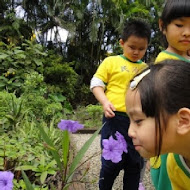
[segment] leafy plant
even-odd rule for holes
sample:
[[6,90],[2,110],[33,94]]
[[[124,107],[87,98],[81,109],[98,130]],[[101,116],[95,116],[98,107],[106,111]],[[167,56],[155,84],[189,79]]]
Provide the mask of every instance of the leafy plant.
[[18,124],[24,117],[27,112],[27,110],[24,111],[23,109],[22,100],[21,98],[17,98],[14,93],[8,93],[5,91],[2,93],[6,94],[6,98],[5,96],[2,96],[3,100],[3,102],[0,102],[0,109],[2,105],[2,108],[3,106],[5,111],[1,120],[1,117],[0,119],[0,125],[5,129],[11,129],[11,130],[15,129]]
[[50,94],[51,93],[60,93],[66,97],[69,100],[73,99],[73,98],[75,94],[75,88],[78,77],[77,73],[74,70],[71,65],[73,64],[71,63],[61,63],[57,62],[59,63],[52,63],[51,66],[46,67],[44,71],[45,82],[48,84]]
[[63,109],[62,104],[61,102],[65,100],[65,96],[57,95],[57,96],[52,94],[48,95],[47,92],[47,87],[44,81],[44,79],[43,75],[35,71],[34,71],[29,74],[26,75],[26,79],[24,83],[23,89],[24,91],[21,97],[23,100],[23,102],[25,109],[30,109],[30,114],[32,117],[36,117],[38,119],[43,119],[47,121],[50,121],[52,117],[54,117],[61,118]]
[[102,125],[102,119],[103,111],[101,106],[99,105],[95,105],[89,104],[89,105],[85,107],[86,106],[78,106],[75,111],[74,111],[72,115],[70,113],[69,116],[71,117],[75,120],[79,120],[80,122],[84,124],[85,128],[100,128],[98,127]]
[[[66,125],[67,121],[62,120],[59,124],[59,125],[60,128],[64,127],[63,131],[62,146],[62,154],[60,157],[59,151],[54,144],[55,143],[51,140],[43,129],[42,127],[39,127],[42,137],[47,144],[47,147],[53,156],[57,163],[58,168],[61,173],[62,179],[62,186],[63,190],[67,190],[70,185],[71,185],[72,181],[73,174],[74,174],[85,153],[86,152],[93,141],[98,134],[101,128],[99,128],[83,146],[72,161],[70,166],[69,167],[70,150],[69,152],[70,142],[69,134],[68,129],[69,131],[71,130],[72,131],[75,127],[73,125],[79,125],[74,123],[77,123],[73,121],[68,121],[68,125],[67,124]],[[69,129],[73,127],[74,127],[73,129]],[[62,123],[63,121],[63,125]]]
[[22,83],[23,85],[23,80],[18,76],[17,76],[10,78],[10,79],[3,76],[0,76],[0,89],[2,90],[6,89],[5,90],[12,92],[16,90],[17,92],[20,88],[21,90]]
[[[40,189],[48,190],[46,182],[47,178],[51,176],[55,175],[58,169],[57,164],[52,156],[48,154],[49,150],[46,149],[46,143],[44,143],[40,136],[40,132],[37,126],[42,125],[44,130],[48,134],[49,138],[53,141],[58,149],[60,149],[61,135],[59,130],[54,128],[54,119],[50,122],[50,126],[43,122],[38,124],[34,121],[32,121],[27,117],[21,121],[15,131],[1,134],[0,149],[0,170],[10,170],[14,172],[16,181],[14,181],[15,187],[23,187],[20,189],[26,189],[26,185],[24,188],[23,182],[19,182],[21,178],[21,170],[24,170],[29,177],[32,181],[32,186],[35,190]],[[36,183],[34,186],[34,178]]]

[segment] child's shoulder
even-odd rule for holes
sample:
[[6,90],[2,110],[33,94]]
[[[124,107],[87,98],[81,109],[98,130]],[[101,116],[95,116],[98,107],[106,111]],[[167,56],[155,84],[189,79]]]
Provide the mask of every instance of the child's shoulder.
[[165,50],[161,52],[160,52],[157,57],[155,61],[155,63],[157,63],[163,61],[167,59],[172,59],[181,60],[189,62],[190,61],[181,56],[175,53],[173,53]]
[[103,60],[110,60],[121,59],[121,56],[119,55],[112,55],[107,57]]
[[122,57],[119,55],[111,55],[113,56],[109,56],[104,59],[102,63],[110,64],[114,64],[122,61]]

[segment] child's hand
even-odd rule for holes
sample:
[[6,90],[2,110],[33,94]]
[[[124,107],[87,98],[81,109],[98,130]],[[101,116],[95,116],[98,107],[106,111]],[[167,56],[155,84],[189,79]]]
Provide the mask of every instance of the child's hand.
[[115,116],[114,110],[115,112],[115,106],[114,108],[113,104],[108,101],[107,102],[103,104],[103,108],[104,112],[106,118],[111,118]]

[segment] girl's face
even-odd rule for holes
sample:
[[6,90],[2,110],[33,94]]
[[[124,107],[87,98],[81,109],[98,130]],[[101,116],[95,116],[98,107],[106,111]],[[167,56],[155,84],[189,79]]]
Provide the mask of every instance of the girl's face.
[[162,29],[163,33],[166,37],[168,42],[168,46],[167,50],[185,57],[187,56],[187,53],[186,53],[190,48],[190,17],[181,17],[177,19],[171,21],[171,23],[167,25],[166,29],[163,29],[162,26],[162,21],[160,21],[160,28]]
[[[128,132],[128,134],[132,139],[135,148],[143,158],[149,158],[155,156],[156,156],[155,143],[156,137],[156,133],[155,118],[151,117],[147,117],[142,111],[142,107],[140,97],[138,90],[128,90],[126,96],[126,103],[127,113],[130,119],[130,124]],[[163,154],[174,151],[175,149],[176,134],[176,130],[174,126],[177,126],[177,121],[175,113],[173,116],[169,116],[167,119],[167,123],[163,130],[162,131],[162,141],[161,154]],[[161,125],[164,126],[163,122],[161,120]],[[158,143],[158,138],[157,141]]]
[[130,125],[129,129],[128,134],[132,139],[135,148],[139,153],[142,157],[149,158],[155,156],[155,119],[150,117],[146,117],[146,116],[142,111],[142,107],[141,105],[139,92],[135,90],[134,91],[128,90],[126,97],[126,103],[127,113],[130,119]]

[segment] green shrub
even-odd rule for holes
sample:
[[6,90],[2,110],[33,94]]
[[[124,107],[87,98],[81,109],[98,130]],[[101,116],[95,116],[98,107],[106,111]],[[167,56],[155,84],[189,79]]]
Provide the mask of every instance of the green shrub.
[[72,117],[73,120],[77,120],[84,124],[85,127],[88,128],[97,128],[101,126],[102,124],[102,117],[103,113],[102,106],[98,105],[93,105],[91,104],[87,106],[78,106],[74,112],[73,111],[73,115],[69,114],[69,117]]
[[5,91],[4,91],[0,93],[0,98],[2,98],[0,102],[0,108],[1,112],[0,123],[1,129],[12,130],[10,129],[15,129],[15,128],[19,122],[20,123],[24,116],[26,112],[26,110],[23,110],[22,104],[22,100],[21,98],[17,98],[14,93],[9,93]]
[[43,72],[44,57],[47,55],[44,51],[43,47],[39,44],[26,40],[21,46],[17,46],[14,44],[10,44],[8,45],[2,42],[0,44],[0,72],[2,75],[0,79],[0,89],[5,89],[10,91],[8,92],[13,92],[16,90],[19,96],[21,92],[22,93],[21,89],[23,82],[24,84],[25,76],[26,74],[31,72],[34,71],[41,73]]
[[55,94],[56,93],[55,89],[57,92],[61,93],[69,100],[73,99],[75,94],[75,88],[78,76],[69,63],[52,63],[52,65],[46,68],[44,72],[45,81],[50,87],[48,90],[51,94],[53,89]]

